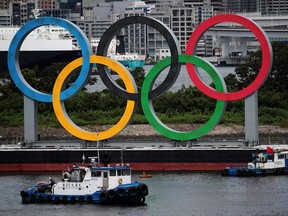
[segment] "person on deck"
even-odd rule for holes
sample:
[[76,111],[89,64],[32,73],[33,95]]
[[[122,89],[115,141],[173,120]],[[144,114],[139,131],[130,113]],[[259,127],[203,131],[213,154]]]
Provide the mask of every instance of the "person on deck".
[[49,178],[49,184],[51,187],[55,184],[56,184],[54,180],[50,177]]

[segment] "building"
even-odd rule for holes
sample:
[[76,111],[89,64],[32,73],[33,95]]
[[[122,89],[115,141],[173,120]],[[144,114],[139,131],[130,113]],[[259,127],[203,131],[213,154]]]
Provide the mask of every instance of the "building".
[[[124,39],[126,50],[126,52],[133,53],[137,53],[140,55],[147,55],[146,48],[147,43],[146,39],[147,31],[146,25],[140,24],[132,24],[134,25],[129,25],[125,27],[123,32],[121,32],[125,35]],[[150,11],[150,7],[145,4],[145,2],[138,1],[136,2],[131,2],[129,6],[125,8],[125,12],[121,15],[124,17],[135,16],[145,16],[147,15],[147,11]]]
[[224,12],[224,1],[226,0],[182,0],[184,6],[193,7],[201,7],[205,6],[212,7],[214,12],[214,14],[218,14]]
[[227,13],[241,13],[252,12],[256,12],[257,10],[257,0],[224,0],[224,11]]
[[109,3],[96,3],[96,4],[92,2],[90,3],[87,1],[86,3],[84,0],[83,5],[83,10],[82,8],[83,14],[83,19],[85,20],[89,20],[106,19],[110,19],[111,17],[112,12],[111,9],[111,4]]
[[19,3],[9,3],[9,10],[8,10],[11,17],[11,24],[15,26],[21,26],[23,25],[30,20],[34,19],[33,10],[34,8],[35,10],[35,4],[33,3],[25,3],[21,2]]
[[9,2],[11,1],[7,0],[1,0],[0,3],[0,10],[5,11],[3,10],[8,10],[9,6]]
[[59,2],[59,0],[35,0],[35,4],[36,8],[45,10],[48,9],[60,9]]
[[171,24],[171,28],[174,33],[179,41],[181,48],[182,53],[185,53],[186,45],[188,41],[192,31],[193,27],[197,21],[195,19],[195,9],[197,8],[191,7],[174,7],[170,9]]
[[93,38],[96,39],[96,38],[100,38],[111,24],[111,20],[110,19],[106,19],[88,20],[81,20],[81,19],[76,22],[76,23],[79,28],[85,33],[90,40]]
[[263,15],[276,14],[287,14],[288,12],[288,1],[286,0],[258,0],[258,11],[262,13]]
[[[148,26],[147,29],[147,55],[151,57],[155,60],[157,60],[162,59],[163,55],[169,56],[171,55],[170,52],[167,41],[166,40],[160,32],[153,28]],[[151,15],[152,17],[157,19],[165,24],[169,27],[171,26],[170,20],[170,16],[166,14],[165,15],[162,13],[152,13]]]
[[8,12],[8,10],[0,10],[0,26],[11,26],[12,24],[11,20],[11,16]]
[[[174,7],[170,9],[171,23],[171,29],[175,34],[179,41],[181,48],[182,53],[185,53],[186,47],[187,44],[192,32],[195,27],[205,20],[213,16],[213,8],[210,6],[191,6],[189,7]],[[202,56],[210,55],[210,53],[213,53],[213,49],[210,45],[212,42],[209,41],[210,37],[208,38],[203,37],[199,42],[199,46],[198,46],[196,51],[197,55]],[[206,41],[210,43],[206,45]],[[212,50],[206,50],[211,49]]]
[[77,13],[81,14],[82,17],[82,13],[83,3],[81,2],[87,2],[87,0],[83,1],[84,0],[59,0],[61,1],[57,0],[59,1],[59,8],[62,9],[70,10],[72,14],[73,13]]
[[210,0],[210,5],[208,4],[209,5],[207,6],[212,6],[215,14],[223,13],[224,11],[224,0]]
[[155,12],[160,13],[167,13],[170,7],[175,5],[175,2],[172,0],[145,0],[144,2],[148,5],[153,5],[154,8],[155,6]]

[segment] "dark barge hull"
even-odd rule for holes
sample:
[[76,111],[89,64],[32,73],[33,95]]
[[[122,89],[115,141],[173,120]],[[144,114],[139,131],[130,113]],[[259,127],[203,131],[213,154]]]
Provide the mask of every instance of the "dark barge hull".
[[[33,69],[36,65],[40,68],[44,68],[44,67],[52,65],[52,63],[67,62],[73,61],[74,60],[82,56],[81,50],[57,50],[53,51],[21,51],[19,55],[19,60],[21,69],[22,68],[28,68]],[[8,52],[6,51],[0,51],[0,72],[4,72],[8,71],[7,58]]]
[[[252,153],[255,153],[255,149],[242,148],[238,149],[187,149],[144,149],[138,148],[136,149],[126,149],[122,151],[124,164],[130,164],[134,170],[153,170],[157,171],[162,170],[183,170],[204,171],[221,170],[228,166],[231,166],[237,164],[244,164],[251,161],[251,157]],[[88,157],[98,156],[97,149],[29,149],[0,149],[0,172],[39,171],[61,171],[66,169],[74,163],[81,164],[83,155],[86,157],[85,163],[88,164]],[[99,152],[102,164],[109,154],[111,164],[121,163],[121,149],[100,149]]]

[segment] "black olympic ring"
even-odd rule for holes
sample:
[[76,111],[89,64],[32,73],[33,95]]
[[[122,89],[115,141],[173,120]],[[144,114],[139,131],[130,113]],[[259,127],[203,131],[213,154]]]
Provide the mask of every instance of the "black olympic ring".
[[[97,51],[97,55],[102,56],[107,56],[108,48],[111,41],[114,36],[124,27],[128,25],[135,24],[145,24],[150,26],[154,28],[160,32],[166,40],[170,49],[171,53],[171,65],[167,76],[163,82],[153,90],[149,92],[149,99],[154,99],[161,95],[172,86],[175,82],[180,72],[181,66],[178,61],[178,57],[181,53],[179,44],[178,40],[172,30],[158,20],[154,18],[142,16],[134,16],[132,17],[127,17],[117,21],[113,24],[106,30],[102,36],[98,45]],[[133,100],[137,101],[140,100],[140,93],[129,93],[122,88],[112,79],[111,75],[105,66],[97,64],[98,71],[101,78],[106,87],[116,95],[129,100]]]

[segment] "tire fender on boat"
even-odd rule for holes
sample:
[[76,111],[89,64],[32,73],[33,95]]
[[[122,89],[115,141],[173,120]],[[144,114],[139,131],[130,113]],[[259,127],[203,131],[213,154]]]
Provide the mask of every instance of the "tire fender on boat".
[[84,201],[84,197],[83,196],[79,196],[78,200],[79,202],[83,202]]
[[70,199],[70,201],[72,204],[76,203],[76,199],[73,195]]
[[140,184],[140,186],[139,184],[137,188],[139,193],[144,196],[148,195],[148,186],[145,184]]
[[125,189],[123,188],[119,188],[117,192],[118,197],[124,197],[126,193]]
[[93,200],[92,196],[87,196],[86,201],[87,203],[91,203]]
[[115,198],[116,194],[116,191],[114,189],[110,189],[107,194],[109,195],[107,196],[111,199]]
[[103,191],[103,192],[100,193],[99,198],[101,202],[102,200],[102,202],[107,200],[107,193]]
[[57,205],[59,203],[60,199],[59,195],[58,197],[57,195],[54,199],[54,201]]
[[67,196],[63,196],[62,199],[62,203],[66,203],[67,201]]
[[130,187],[129,189],[128,187],[128,192],[131,196],[135,196],[137,193],[137,188],[135,187]]
[[35,203],[36,196],[33,194],[30,196],[30,201],[31,203]]

